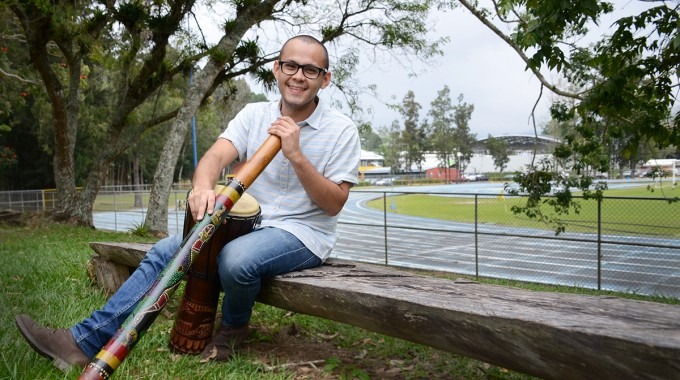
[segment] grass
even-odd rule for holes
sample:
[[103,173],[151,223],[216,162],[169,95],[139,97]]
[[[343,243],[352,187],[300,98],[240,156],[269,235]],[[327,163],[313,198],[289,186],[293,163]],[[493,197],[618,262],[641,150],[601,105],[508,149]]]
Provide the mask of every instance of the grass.
[[[515,215],[511,209],[513,205],[524,205],[524,198],[505,196],[501,194],[493,196],[485,196],[451,195],[406,194],[394,195],[387,194],[387,199],[377,199],[369,202],[368,206],[382,211],[386,202],[388,212],[394,213],[470,223],[474,223],[476,217],[480,224],[490,224],[521,228],[553,229],[553,227],[522,215]],[[639,188],[610,190],[605,194],[609,197],[603,201],[601,210],[602,232],[646,236],[678,238],[680,234],[680,202],[669,203],[666,199],[680,196],[680,187],[673,189],[669,187],[651,192],[644,185]],[[596,201],[577,199],[581,207],[578,213],[574,212],[557,216],[565,223],[569,232],[597,232],[598,206]],[[542,211],[551,216],[556,215],[548,206],[544,206]],[[638,197],[647,199],[617,199],[611,197]]]
[[[27,226],[14,226],[0,225],[0,253],[3,264],[0,268],[0,307],[4,311],[0,316],[0,379],[76,379],[79,371],[63,373],[54,368],[49,361],[36,354],[21,337],[14,323],[14,315],[21,313],[29,314],[39,323],[54,327],[66,327],[78,322],[106,301],[104,294],[90,283],[84,267],[92,252],[87,244],[92,241],[113,241],[150,242],[150,239],[123,233],[103,232],[87,228],[50,224],[35,219]],[[269,340],[268,333],[294,328],[310,336],[334,336],[333,344],[341,349],[362,351],[365,357],[380,363],[395,363],[406,369],[402,373],[404,379],[436,378],[495,379],[530,379],[530,377],[490,365],[401,340],[373,333],[347,325],[257,304],[253,320],[263,332],[257,338],[262,341]],[[227,363],[202,365],[196,356],[174,355],[167,350],[168,339],[179,297],[175,296],[114,375],[118,379],[293,379],[295,373],[288,369],[268,370],[247,353]],[[324,365],[328,378],[367,378],[371,369],[364,359],[351,359],[328,356]]]
[[[101,192],[95,200],[93,207],[95,211],[117,211],[130,210],[140,208],[146,209],[148,207],[150,194],[149,191],[141,191],[136,193],[131,191],[122,191],[114,193],[108,192]],[[180,200],[185,201],[187,190],[172,190],[169,196],[169,206],[172,207]]]

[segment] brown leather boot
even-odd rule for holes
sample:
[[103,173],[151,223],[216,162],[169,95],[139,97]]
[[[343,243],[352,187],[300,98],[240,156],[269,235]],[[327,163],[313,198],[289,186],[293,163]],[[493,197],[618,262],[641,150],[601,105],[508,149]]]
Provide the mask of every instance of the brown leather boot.
[[248,324],[240,327],[228,327],[220,325],[210,341],[203,350],[201,354],[201,358],[200,362],[204,363],[211,361],[226,361],[232,358],[236,350],[240,347],[242,343],[247,337],[249,333]]
[[68,370],[70,366],[77,366],[82,369],[88,364],[90,360],[86,354],[79,348],[71,332],[65,329],[52,329],[43,327],[37,324],[28,315],[16,315],[15,320],[20,332],[33,349],[41,355],[49,359],[52,359],[55,366],[63,371]]

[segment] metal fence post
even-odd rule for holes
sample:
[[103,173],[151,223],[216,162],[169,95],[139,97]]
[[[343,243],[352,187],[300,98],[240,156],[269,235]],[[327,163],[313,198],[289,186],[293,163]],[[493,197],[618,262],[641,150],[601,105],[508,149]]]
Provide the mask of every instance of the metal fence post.
[[479,278],[479,269],[478,246],[478,196],[479,195],[475,194],[475,209],[474,221],[475,219],[474,228],[474,232],[475,260],[475,264],[476,278]]
[[388,251],[387,230],[387,197],[386,192],[383,192],[383,196],[384,218],[384,238],[385,260],[385,265],[389,265],[388,262]]
[[114,212],[114,228],[117,232],[118,229],[117,224],[117,211],[116,194],[116,190],[114,186],[113,189],[113,194]]
[[178,207],[179,203],[177,197],[177,191],[174,191],[173,193],[174,197],[175,209],[175,223],[176,221],[175,233],[177,234],[181,233],[178,231],[179,227],[179,213],[181,210],[182,209]]
[[601,291],[601,285],[602,249],[602,226],[601,209],[602,199],[597,197],[597,259],[597,289]]

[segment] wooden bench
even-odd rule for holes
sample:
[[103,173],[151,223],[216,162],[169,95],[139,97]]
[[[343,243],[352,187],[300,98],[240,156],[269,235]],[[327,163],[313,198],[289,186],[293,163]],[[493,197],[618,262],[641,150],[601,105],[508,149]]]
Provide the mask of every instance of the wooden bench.
[[[456,281],[422,276],[386,267],[331,259],[321,267],[275,277],[264,284],[257,301],[296,312],[325,318],[429,346],[546,379],[680,379],[680,306],[624,299],[610,296],[594,296],[532,291],[460,280]],[[111,260],[119,256],[128,256],[127,264],[142,257],[151,245],[114,243],[90,243],[100,259]]]

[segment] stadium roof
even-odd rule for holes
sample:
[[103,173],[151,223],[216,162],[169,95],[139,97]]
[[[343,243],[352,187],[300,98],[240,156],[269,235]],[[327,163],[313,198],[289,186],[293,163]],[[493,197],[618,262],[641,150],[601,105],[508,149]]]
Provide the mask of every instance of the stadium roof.
[[[522,145],[533,144],[537,142],[541,144],[557,144],[561,141],[557,139],[550,136],[518,135],[510,135],[492,136],[496,139],[499,139],[505,141],[509,144],[516,145]],[[477,143],[485,143],[488,138],[477,140]]]
[[[517,135],[510,135],[492,136],[496,139],[505,141],[509,148],[513,150],[526,150],[524,151],[532,150],[536,147],[537,151],[552,152],[555,146],[561,141],[550,136]],[[479,151],[486,150],[486,142],[488,138],[477,140],[472,149]]]
[[360,156],[361,161],[362,160],[380,160],[384,159],[384,157],[380,155],[373,152],[364,150],[362,148]]

